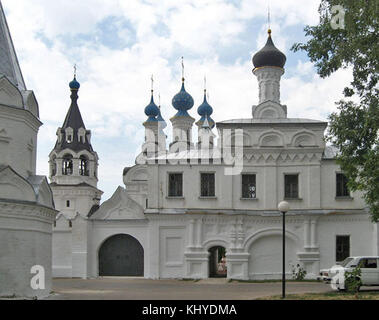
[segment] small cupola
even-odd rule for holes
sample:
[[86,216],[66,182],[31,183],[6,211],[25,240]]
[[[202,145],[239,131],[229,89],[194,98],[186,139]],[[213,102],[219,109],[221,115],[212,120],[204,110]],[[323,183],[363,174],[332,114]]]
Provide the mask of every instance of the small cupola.
[[173,107],[178,111],[175,117],[190,117],[187,111],[191,109],[192,108],[194,104],[194,100],[190,94],[186,92],[184,83],[185,79],[183,77],[182,79],[182,86],[180,92],[176,94],[173,98],[172,103]]
[[279,50],[275,46],[272,39],[271,34],[271,28],[268,31],[268,38],[265,46],[259,51],[255,54],[253,58],[253,62],[255,69],[265,67],[275,67],[284,68],[286,61],[286,56]]
[[204,98],[203,102],[198,108],[198,113],[201,117],[200,121],[199,119],[199,124],[202,125],[207,121],[209,127],[212,129],[215,127],[215,123],[213,119],[210,117],[213,113],[213,109],[210,105],[207,100],[207,96],[206,89],[204,91]]
[[79,90],[80,88],[80,83],[76,80],[76,76],[74,76],[74,78],[69,84],[70,89],[73,90]]
[[149,104],[145,107],[145,112],[146,116],[148,116],[147,122],[153,122],[158,121],[157,116],[159,115],[160,111],[157,105],[155,104],[153,94],[153,89],[151,92],[151,100]]

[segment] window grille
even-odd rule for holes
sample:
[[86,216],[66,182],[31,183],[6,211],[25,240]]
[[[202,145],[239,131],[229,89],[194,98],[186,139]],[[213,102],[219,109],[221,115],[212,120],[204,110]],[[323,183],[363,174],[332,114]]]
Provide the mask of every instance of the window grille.
[[342,261],[348,257],[350,256],[350,236],[345,236],[347,235],[341,236],[342,235],[337,235],[336,240],[336,260],[337,262]]
[[295,175],[285,175],[285,198],[293,199],[297,199],[299,197],[298,188],[298,174],[293,174]]
[[214,197],[215,195],[215,174],[213,173],[201,173],[201,196],[204,197]]
[[256,175],[254,174],[243,174],[242,177],[242,198],[251,199],[255,199],[256,197]]
[[341,173],[337,173],[336,176],[336,197],[346,197],[350,196],[350,194],[347,185],[348,180],[347,179],[345,175]]

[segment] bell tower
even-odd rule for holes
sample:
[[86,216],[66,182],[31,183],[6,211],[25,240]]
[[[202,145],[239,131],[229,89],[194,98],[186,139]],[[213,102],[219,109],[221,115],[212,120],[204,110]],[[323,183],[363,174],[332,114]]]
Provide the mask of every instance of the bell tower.
[[[98,209],[103,192],[97,188],[98,176],[98,154],[92,149],[91,138],[91,131],[86,129],[77,103],[80,85],[75,76],[69,85],[71,93],[71,104],[63,124],[57,131],[57,141],[49,156],[51,188],[53,192],[56,208],[59,212],[53,231],[53,277],[77,277],[86,278],[90,270],[88,251],[88,235],[90,231],[90,224],[88,220],[92,213]],[[60,248],[71,243],[71,248],[65,253]],[[68,264],[63,266],[61,261],[72,261]]]
[[57,140],[54,148],[49,156],[50,170],[50,177],[52,184],[63,185],[72,185],[87,184],[97,189],[98,175],[98,155],[93,149],[91,143],[91,131],[86,129],[77,103],[78,99],[78,93],[80,85],[75,76],[73,81],[69,84],[71,92],[71,104],[62,127],[57,129]]

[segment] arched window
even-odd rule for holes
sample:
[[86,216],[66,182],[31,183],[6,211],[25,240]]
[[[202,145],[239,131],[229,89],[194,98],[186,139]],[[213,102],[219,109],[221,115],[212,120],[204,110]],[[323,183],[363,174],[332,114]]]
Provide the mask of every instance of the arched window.
[[62,168],[62,174],[65,175],[72,175],[73,173],[73,156],[69,154],[67,154],[63,157]]
[[81,157],[80,155],[79,168],[79,174],[83,176],[89,176],[88,160],[86,156],[82,155]]

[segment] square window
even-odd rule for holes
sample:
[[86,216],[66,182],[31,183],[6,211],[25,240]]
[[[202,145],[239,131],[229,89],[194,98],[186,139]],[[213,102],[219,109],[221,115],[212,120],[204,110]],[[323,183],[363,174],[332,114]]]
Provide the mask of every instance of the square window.
[[201,196],[204,197],[214,197],[215,195],[215,174],[213,173],[201,173]]
[[256,197],[256,175],[254,174],[243,174],[242,177],[242,198],[247,199],[255,199]]
[[350,236],[345,236],[347,235],[341,236],[342,235],[337,235],[336,240],[336,261],[342,261],[348,257],[350,256]]
[[298,187],[298,174],[292,174],[288,175],[285,175],[285,198],[290,199],[297,199],[299,198]]
[[183,174],[181,173],[170,173],[169,176],[169,189],[168,196],[171,197],[182,197],[183,195]]
[[348,180],[345,175],[341,173],[337,173],[336,176],[336,197],[346,197],[350,196],[350,194],[347,185]]

